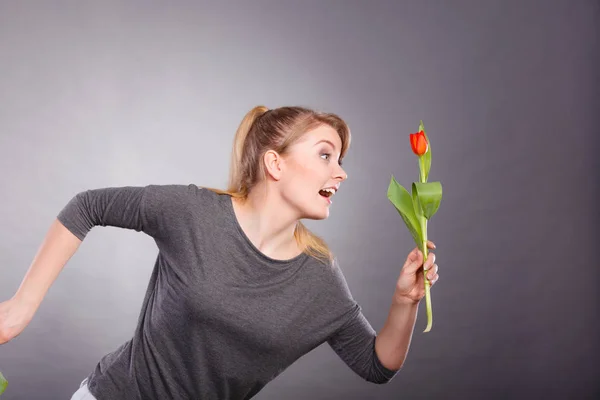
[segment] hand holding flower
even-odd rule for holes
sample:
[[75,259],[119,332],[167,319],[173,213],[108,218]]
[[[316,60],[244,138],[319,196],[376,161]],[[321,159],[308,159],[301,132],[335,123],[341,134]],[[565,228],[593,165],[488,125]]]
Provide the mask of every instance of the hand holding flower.
[[[431,286],[439,279],[438,266],[435,262],[436,258],[434,253],[429,252],[429,256],[424,263],[423,253],[416,246],[409,254],[402,269],[396,285],[396,289],[394,295],[394,301],[398,304],[416,304],[426,295],[423,269],[424,270]],[[428,248],[435,249],[435,244],[428,240]]]

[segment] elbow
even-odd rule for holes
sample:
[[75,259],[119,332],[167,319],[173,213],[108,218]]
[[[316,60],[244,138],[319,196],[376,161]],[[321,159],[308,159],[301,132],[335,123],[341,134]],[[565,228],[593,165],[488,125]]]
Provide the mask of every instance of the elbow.
[[383,364],[376,351],[374,343],[373,342],[372,353],[372,357],[370,365],[369,372],[364,378],[369,382],[380,385],[389,383],[398,373],[401,369],[404,363],[404,362],[398,367],[390,368]]
[[365,379],[368,382],[378,385],[382,385],[387,384],[391,382],[395,376],[395,374],[391,376],[372,376]]
[[387,384],[397,375],[401,368],[395,369],[389,369],[384,366],[375,358],[374,358],[370,368],[366,372],[361,375],[364,380],[370,383],[380,385]]

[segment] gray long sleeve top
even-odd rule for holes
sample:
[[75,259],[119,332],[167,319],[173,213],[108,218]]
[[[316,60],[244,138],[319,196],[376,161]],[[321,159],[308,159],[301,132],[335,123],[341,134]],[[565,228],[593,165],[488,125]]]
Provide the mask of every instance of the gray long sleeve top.
[[376,333],[353,298],[337,262],[327,264],[305,254],[284,261],[270,258],[256,248],[241,229],[234,213],[231,198],[194,185],[174,184],[104,188],[83,191],[74,196],[58,214],[59,221],[82,241],[93,226],[112,226],[144,232],[153,238],[159,250],[133,337],[100,360],[89,376],[89,390],[98,400],[171,399],[249,399],[300,357],[326,341],[348,367],[367,381],[380,384],[389,382],[399,370],[388,370],[382,365],[375,351]]

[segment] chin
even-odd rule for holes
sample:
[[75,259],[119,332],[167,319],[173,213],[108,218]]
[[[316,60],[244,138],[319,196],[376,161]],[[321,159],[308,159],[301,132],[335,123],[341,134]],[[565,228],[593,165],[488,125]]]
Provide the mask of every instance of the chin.
[[328,218],[330,213],[329,207],[325,209],[317,210],[307,210],[304,214],[303,218],[307,219],[316,220],[323,220]]
[[306,218],[306,219],[317,220],[324,220],[328,218],[329,217],[329,213],[325,214],[327,215],[314,215],[307,217]]
[[308,199],[304,200],[300,203],[296,203],[296,207],[300,212],[300,219],[319,220],[323,220],[328,218],[330,214],[330,205],[323,201],[319,194],[319,199],[316,203],[314,199]]

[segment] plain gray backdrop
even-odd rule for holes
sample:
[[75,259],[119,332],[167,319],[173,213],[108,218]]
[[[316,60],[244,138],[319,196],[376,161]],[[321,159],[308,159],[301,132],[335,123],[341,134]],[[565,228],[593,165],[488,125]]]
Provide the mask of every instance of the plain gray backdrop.
[[[410,152],[409,137],[423,120],[432,144],[431,181],[441,181],[444,190],[440,209],[429,223],[429,237],[436,242],[440,279],[432,291],[433,330],[425,334],[425,301],[421,304],[408,358],[402,371],[387,385],[375,385],[359,379],[326,344],[298,360],[265,388],[256,399],[582,399],[599,397],[599,263],[594,248],[598,239],[600,69],[600,3],[592,0],[560,1],[263,1],[239,2],[155,1],[0,1],[0,297],[5,301],[14,294],[58,211],[79,191],[97,187],[174,183],[225,187],[234,132],[245,113],[254,106],[303,105],[340,114],[349,124],[354,137],[344,165],[350,176],[334,199],[329,220],[307,222],[310,228],[325,237],[338,256],[351,290],[377,332],[384,326],[397,276],[414,243],[386,194],[392,173],[405,188],[418,179],[417,158]],[[10,381],[2,400],[68,399],[99,359],[131,337],[157,251],[152,240],[139,232],[95,227],[52,287],[30,325],[20,336],[0,348],[0,369]]]

